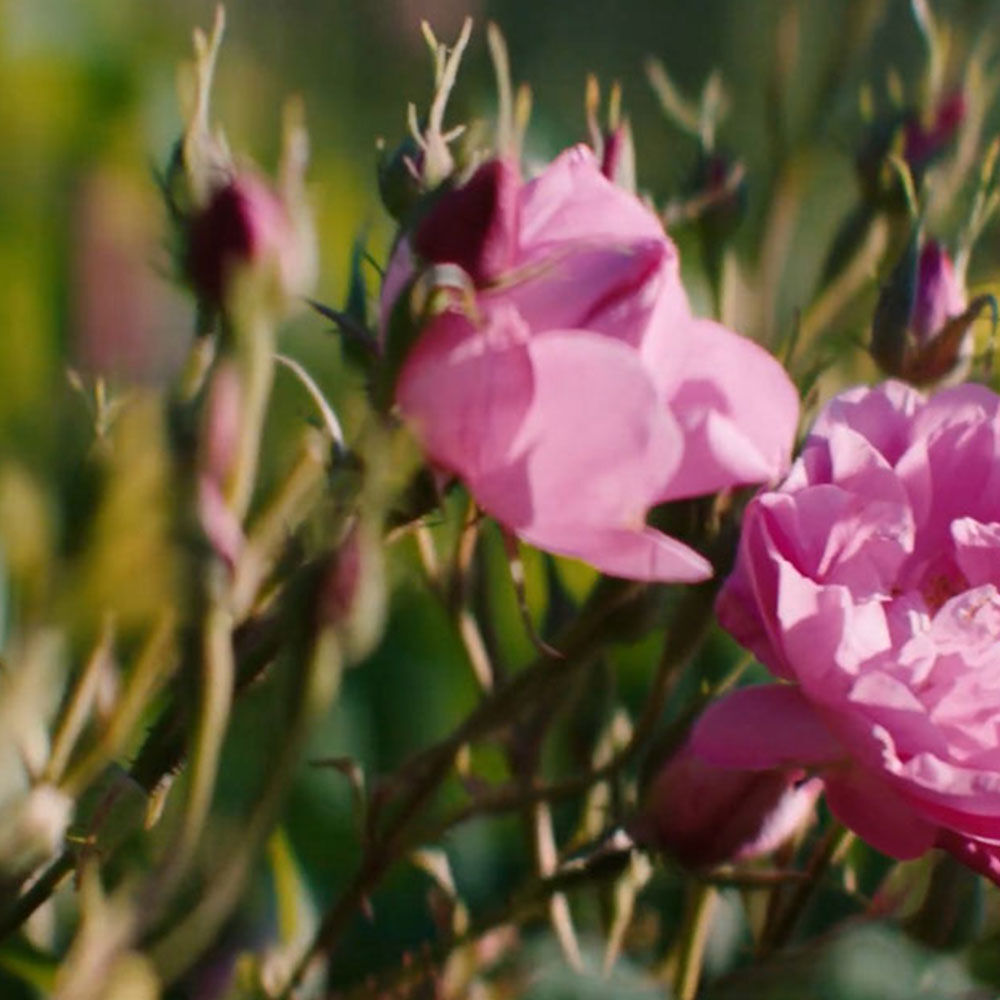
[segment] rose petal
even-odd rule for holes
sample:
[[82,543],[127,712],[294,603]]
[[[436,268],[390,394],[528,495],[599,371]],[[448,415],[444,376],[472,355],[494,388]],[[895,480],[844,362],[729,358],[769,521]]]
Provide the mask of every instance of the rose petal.
[[937,826],[925,819],[888,783],[855,769],[848,772],[828,773],[824,775],[826,799],[831,810],[838,819],[879,851],[902,860],[918,857],[934,845],[938,832]]
[[396,398],[401,411],[414,426],[431,460],[471,482],[517,458],[513,447],[523,426],[535,392],[533,367],[524,342],[527,336],[522,322],[513,310],[498,310],[490,316],[487,328],[478,332],[463,315],[447,311],[432,322],[408,355],[397,385]]
[[829,764],[844,757],[844,748],[830,732],[818,714],[794,685],[764,685],[738,689],[710,705],[695,724],[690,737],[693,751],[708,762],[717,766],[747,769],[765,769],[794,766],[805,767]]
[[596,245],[612,241],[633,241],[637,239],[665,239],[662,226],[656,216],[637,199],[605,178],[591,150],[582,144],[561,153],[537,178],[527,184],[522,191],[520,245],[523,253],[528,254],[542,245],[584,240]]
[[938,835],[937,846],[947,851],[964,864],[1000,885],[1000,845],[964,836],[949,830],[941,830]]
[[[687,443],[684,461],[661,499],[674,499],[710,493],[725,487],[774,479],[786,471],[798,421],[799,404],[797,392],[779,363],[761,347],[712,321],[693,319],[686,321],[683,331],[683,356],[671,359],[673,367],[655,373],[668,392],[670,409],[684,430]],[[651,348],[645,353],[650,366],[668,363]]]

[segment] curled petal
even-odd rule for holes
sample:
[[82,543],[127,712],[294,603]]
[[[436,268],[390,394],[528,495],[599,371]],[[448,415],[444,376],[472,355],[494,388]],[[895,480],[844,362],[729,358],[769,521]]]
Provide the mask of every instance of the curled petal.
[[692,748],[699,757],[716,766],[746,769],[765,769],[787,767],[813,767],[831,764],[843,758],[845,750],[806,698],[793,685],[764,685],[738,689],[710,705],[698,720],[691,734]]
[[908,859],[918,857],[934,846],[938,833],[938,827],[926,819],[886,782],[867,772],[852,770],[848,772],[829,773],[824,776],[826,798],[831,810],[841,822],[852,829],[876,849],[899,859]]
[[521,227],[520,244],[522,252],[528,253],[542,245],[582,240],[597,244],[610,241],[632,241],[638,238],[664,240],[663,229],[657,217],[636,198],[604,177],[592,151],[583,144],[564,151],[540,176],[524,186],[521,199]]
[[662,499],[676,499],[709,493],[725,487],[774,479],[786,471],[797,425],[799,405],[796,390],[778,362],[760,346],[711,321],[691,319],[683,327],[682,357],[674,360],[674,369],[658,373],[668,385],[670,409],[684,430],[687,443],[685,457]]

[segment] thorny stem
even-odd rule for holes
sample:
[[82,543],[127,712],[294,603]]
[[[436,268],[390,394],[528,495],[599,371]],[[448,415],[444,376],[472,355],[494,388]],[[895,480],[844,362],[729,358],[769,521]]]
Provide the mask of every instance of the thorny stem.
[[710,613],[716,588],[711,584],[690,588],[675,615],[676,628],[669,630],[650,690],[645,700],[643,711],[627,742],[604,764],[564,780],[530,785],[515,783],[481,794],[470,802],[458,807],[424,838],[435,841],[450,829],[472,818],[524,808],[538,802],[554,802],[574,797],[601,781],[614,777],[643,751],[660,717],[679,670],[697,648],[710,621]]
[[718,899],[718,891],[711,885],[695,883],[692,887],[682,930],[677,964],[674,977],[676,1000],[695,1000],[701,977],[704,955],[712,920]]
[[[455,627],[465,649],[470,665],[482,691],[487,694],[493,690],[495,671],[475,616],[468,603],[469,575],[478,540],[478,521],[475,504],[471,501],[455,549],[450,582],[442,581],[432,539],[426,529],[419,537],[419,550],[430,585],[452,613]],[[550,809],[544,800],[536,800],[524,809],[524,819],[535,858],[537,874],[543,879],[554,874],[558,866],[558,855]],[[582,970],[582,957],[567,899],[564,893],[555,893],[549,898],[548,909],[552,926],[568,964],[575,970]],[[512,771],[519,774],[521,784],[530,786],[532,780],[531,767],[511,746],[506,754]]]
[[772,925],[761,941],[758,950],[759,955],[764,956],[778,949],[786,942],[828,868],[842,856],[854,839],[853,833],[834,821],[818,843],[806,867],[803,880],[798,884],[784,909],[780,910]]
[[[271,614],[259,620],[242,621],[250,613],[254,595],[279,554],[280,546],[300,523],[308,506],[306,500],[320,480],[327,450],[319,444],[327,439],[313,432],[306,440],[303,453],[269,507],[260,517],[251,535],[248,551],[254,551],[254,569],[241,584],[240,626],[230,638],[238,670],[233,695],[241,693],[271,661],[281,638],[281,622]],[[72,790],[85,787],[101,767],[118,752],[139,719],[149,691],[160,681],[175,658],[173,614],[164,614],[153,629],[141,653],[122,703],[96,746],[68,772],[61,784]],[[149,733],[128,774],[147,794],[152,794],[164,777],[179,768],[185,759],[185,733],[183,704],[176,702],[167,709]],[[7,911],[0,913],[0,941],[18,929],[56,890],[76,865],[76,850],[67,847]]]
[[372,834],[361,863],[354,877],[324,917],[308,951],[294,972],[281,997],[287,1000],[315,957],[332,953],[358,908],[388,868],[415,843],[413,826],[422,809],[450,774],[456,755],[465,744],[485,737],[510,720],[514,712],[538,691],[560,683],[590,660],[600,641],[602,629],[613,612],[636,588],[628,584],[603,590],[597,602],[589,604],[559,642],[563,658],[542,655],[530,666],[485,698],[447,737],[412,758],[389,781],[390,787],[406,789],[388,829],[381,836]]
[[[308,951],[280,997],[287,1000],[315,957],[323,953],[332,953],[357,910],[388,868],[419,839],[421,832],[411,829],[421,810],[449,775],[456,755],[463,745],[485,737],[510,720],[520,706],[533,702],[544,691],[556,689],[590,660],[604,641],[603,631],[614,612],[640,588],[640,584],[599,585],[597,596],[588,603],[556,644],[561,656],[542,654],[528,667],[485,698],[446,738],[412,758],[387,782],[390,788],[408,788],[388,829],[381,837],[372,835],[355,876],[326,914]],[[689,589],[676,614],[677,630],[671,637],[671,652],[660,669],[663,674],[688,658],[697,647],[709,619],[712,603],[712,583]],[[628,749],[629,756],[640,748],[640,742],[634,738]],[[649,723],[645,722],[636,729],[643,740]],[[626,758],[615,757],[608,766],[620,767]],[[668,683],[664,677],[656,685],[665,692]],[[533,792],[524,789],[519,804],[529,795],[535,800]],[[647,709],[644,720],[653,718],[653,712]],[[583,788],[593,783],[589,776]]]
[[[154,963],[172,980],[184,972],[191,956],[197,953],[196,943],[214,937],[222,923],[238,901],[253,861],[273,824],[309,729],[309,723],[325,705],[338,683],[341,663],[335,636],[325,629],[315,639],[312,650],[304,657],[304,668],[295,682],[280,751],[239,841],[214,876],[211,885],[197,906],[183,922],[154,945],[153,954]],[[332,668],[335,676],[327,679],[321,676]]]

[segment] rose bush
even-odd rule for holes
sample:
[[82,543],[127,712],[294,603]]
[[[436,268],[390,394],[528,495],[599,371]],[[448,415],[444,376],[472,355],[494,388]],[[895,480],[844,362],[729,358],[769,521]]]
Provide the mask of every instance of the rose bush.
[[834,399],[818,418],[801,454],[780,489],[759,495],[747,508],[736,568],[718,598],[720,622],[784,683],[739,689],[709,708],[691,734],[694,751],[712,764],[749,769],[803,766],[822,775],[830,809],[873,846],[897,858],[912,858],[937,845],[1000,882],[1000,398],[982,386],[962,385],[928,398],[897,382],[852,390]]
[[770,480],[785,469],[799,411],[796,392],[780,366],[766,351],[719,324],[693,316],[679,276],[678,255],[656,216],[640,201],[605,178],[591,151],[579,146],[564,153],[536,178],[524,184],[515,165],[500,159],[485,163],[464,185],[442,195],[407,240],[399,242],[383,287],[383,323],[413,275],[427,264],[457,264],[469,277],[474,302],[455,302],[427,320],[399,373],[395,400],[434,464],[462,479],[482,508],[527,542],[556,553],[577,557],[612,575],[647,580],[701,580],[712,574],[706,558],[644,523],[650,508],[661,502],[711,493],[723,487]]

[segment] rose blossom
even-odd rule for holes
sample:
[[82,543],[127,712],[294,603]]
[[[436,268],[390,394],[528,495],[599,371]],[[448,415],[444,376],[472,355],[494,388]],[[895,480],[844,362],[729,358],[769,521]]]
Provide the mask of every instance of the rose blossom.
[[474,304],[454,304],[430,318],[407,355],[396,386],[396,402],[434,464],[462,479],[482,508],[527,542],[556,553],[579,558],[612,575],[645,580],[702,580],[712,573],[705,558],[644,523],[650,508],[661,502],[711,493],[728,486],[769,480],[784,470],[797,419],[797,393],[776,361],[758,346],[714,322],[693,317],[680,280],[677,251],[654,214],[636,198],[608,181],[589,149],[579,146],[562,154],[534,180],[523,183],[515,166],[501,159],[483,164],[465,185],[443,195],[393,257],[383,291],[383,322],[420,263],[459,265],[474,287]]
[[960,385],[928,398],[894,381],[873,389],[855,389],[836,397],[819,417],[800,456],[780,489],[759,495],[747,509],[736,568],[719,596],[720,622],[785,683],[740,689],[708,708],[692,735],[694,750],[712,764],[750,769],[800,765],[822,775],[830,810],[876,848],[898,858],[912,858],[937,845],[1000,882],[1000,398],[982,386]]

